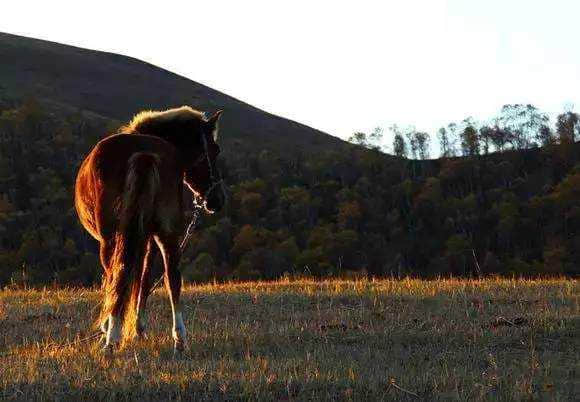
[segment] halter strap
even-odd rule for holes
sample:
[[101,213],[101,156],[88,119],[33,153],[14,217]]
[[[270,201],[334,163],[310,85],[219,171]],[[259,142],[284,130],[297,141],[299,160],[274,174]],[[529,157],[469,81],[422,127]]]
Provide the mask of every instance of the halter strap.
[[207,197],[217,186],[221,186],[221,189],[225,196],[225,191],[223,188],[223,179],[220,174],[216,179],[209,154],[207,139],[205,135],[206,134],[202,134],[202,139],[204,147],[204,152],[197,160],[194,165],[195,166],[201,162],[205,156],[207,163],[211,184],[208,189],[204,192],[203,199],[207,199]]

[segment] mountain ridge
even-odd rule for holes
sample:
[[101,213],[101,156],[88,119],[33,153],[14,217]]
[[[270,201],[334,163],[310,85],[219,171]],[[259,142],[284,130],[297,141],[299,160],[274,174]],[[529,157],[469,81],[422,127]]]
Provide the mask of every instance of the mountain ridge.
[[260,144],[264,149],[314,151],[340,148],[347,144],[343,140],[295,121],[272,114],[233,97],[190,79],[136,58],[113,53],[94,50],[0,32],[0,58],[10,62],[0,64],[0,95],[19,98],[32,97],[53,103],[59,103],[121,121],[125,121],[138,111],[145,109],[164,109],[185,104],[207,111],[225,110],[222,126],[226,144],[237,140],[242,141],[247,138]]

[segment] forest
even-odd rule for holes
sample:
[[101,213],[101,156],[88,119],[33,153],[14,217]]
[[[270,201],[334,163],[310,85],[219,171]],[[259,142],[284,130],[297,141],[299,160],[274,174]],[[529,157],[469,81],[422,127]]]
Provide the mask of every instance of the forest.
[[[370,133],[355,132],[348,143],[326,152],[309,152],[306,146],[301,152],[284,153],[255,147],[236,140],[224,152],[220,164],[228,186],[229,202],[224,212],[203,218],[182,258],[181,270],[185,280],[195,282],[234,280],[273,279],[289,275],[397,277],[408,276],[431,278],[446,276],[577,276],[580,272],[580,144],[580,116],[571,110],[561,113],[553,124],[546,114],[531,105],[505,105],[494,119],[482,124],[471,117],[440,129],[434,137],[410,127],[390,127],[393,143],[384,148],[384,134],[380,128]],[[33,99],[0,102],[0,286],[12,284],[38,285],[53,284],[91,285],[100,282],[101,274],[96,241],[89,237],[78,223],[73,204],[74,177],[82,159],[99,139],[115,131],[123,123],[84,111],[58,108]],[[436,144],[441,153],[436,160],[429,157]],[[291,132],[278,134],[287,139]]]

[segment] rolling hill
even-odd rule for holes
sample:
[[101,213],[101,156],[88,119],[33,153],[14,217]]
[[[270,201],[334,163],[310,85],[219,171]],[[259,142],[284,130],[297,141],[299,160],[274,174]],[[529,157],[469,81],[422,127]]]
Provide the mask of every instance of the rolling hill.
[[144,109],[161,109],[187,104],[205,111],[224,109],[223,129],[228,135],[223,137],[226,145],[249,139],[253,144],[260,143],[263,148],[284,151],[295,149],[318,151],[322,149],[334,149],[345,144],[342,140],[299,123],[273,115],[191,80],[139,60],[121,55],[84,49],[71,46],[4,33],[0,33],[0,97],[18,99],[34,97],[46,103],[92,112],[111,119],[125,121],[137,111]]

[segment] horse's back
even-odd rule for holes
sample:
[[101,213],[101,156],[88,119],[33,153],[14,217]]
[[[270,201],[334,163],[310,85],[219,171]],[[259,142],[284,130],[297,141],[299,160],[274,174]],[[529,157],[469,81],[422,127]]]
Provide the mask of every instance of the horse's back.
[[178,190],[180,180],[177,154],[174,146],[159,138],[150,136],[130,134],[118,134],[103,139],[96,145],[82,163],[77,176],[75,188],[75,206],[81,222],[87,231],[96,239],[100,241],[110,237],[115,233],[117,221],[116,210],[124,190],[128,164],[132,156],[141,153],[150,153],[155,155],[159,158],[163,184],[170,189]]

